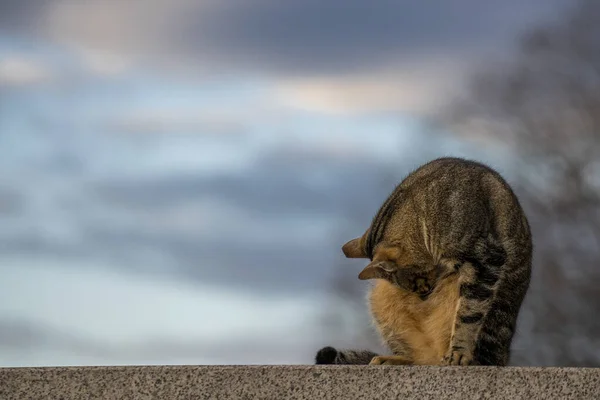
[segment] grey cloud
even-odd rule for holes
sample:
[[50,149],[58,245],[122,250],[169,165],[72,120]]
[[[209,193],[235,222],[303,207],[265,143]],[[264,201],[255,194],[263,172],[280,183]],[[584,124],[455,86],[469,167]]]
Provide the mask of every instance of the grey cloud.
[[[78,261],[70,263],[85,268],[88,263],[121,266],[142,274],[161,274],[167,279],[176,279],[230,286],[241,290],[277,293],[311,292],[321,288],[332,266],[341,259],[340,244],[348,236],[357,234],[346,230],[358,222],[357,230],[364,228],[381,199],[391,187],[382,186],[377,178],[388,166],[368,161],[318,159],[307,154],[290,161],[284,153],[267,154],[252,168],[239,175],[227,175],[212,177],[181,175],[153,178],[147,181],[100,181],[81,189],[90,196],[86,208],[71,207],[71,216],[77,223],[77,242],[56,241],[51,237],[39,235],[34,231],[7,234],[0,249],[3,254],[36,255],[57,260]],[[257,216],[254,220],[281,218],[302,222],[303,218],[313,219],[322,216],[332,223],[331,229],[341,235],[315,245],[315,241],[296,242],[295,222],[277,224],[277,235],[283,238],[276,246],[254,242],[243,228],[226,239],[196,235],[193,231],[175,232],[157,227],[149,231],[136,223],[160,217],[165,212],[182,204],[202,200],[205,196],[220,202],[226,202],[247,213]],[[144,210],[143,214],[127,224],[101,223],[89,215],[95,213],[97,204],[106,209],[109,217]],[[315,172],[328,177],[324,188],[312,189],[306,176],[308,172]],[[224,220],[223,224],[231,224],[232,220]],[[252,233],[256,227],[248,227]]]
[[[158,212],[166,207],[192,200],[207,198],[225,202],[261,217],[289,215],[304,216],[315,215],[346,218],[349,212],[358,220],[367,221],[375,211],[380,202],[409,171],[427,160],[443,155],[439,150],[448,148],[442,135],[422,130],[412,138],[409,148],[398,148],[398,158],[391,165],[369,157],[336,157],[326,153],[302,151],[284,146],[263,153],[252,166],[238,173],[216,173],[209,175],[181,174],[161,176],[147,179],[120,179],[95,183],[86,190],[99,200],[115,207],[141,209],[151,212]],[[316,186],[309,176],[318,176],[321,182]]]
[[23,211],[24,207],[23,204],[26,200],[24,195],[20,192],[16,190],[12,190],[7,188],[0,188],[0,216],[4,216],[4,217],[16,215]]
[[[144,181],[139,180],[107,182],[95,186],[93,194],[103,201],[118,207],[133,208],[159,211],[167,206],[190,200],[196,200],[204,198],[216,199],[264,216],[285,214],[342,216],[341,212],[345,208],[361,209],[367,206],[374,207],[372,197],[381,197],[381,181],[372,178],[378,176],[383,166],[379,163],[371,161],[355,162],[351,160],[316,160],[309,158],[291,160],[284,155],[268,154],[251,168],[238,174],[217,174],[209,176],[181,175],[161,177]],[[305,178],[309,173],[315,173],[328,182],[325,188],[314,188]]]
[[221,57],[226,61],[237,61],[265,69],[282,70],[288,72],[341,73],[380,67],[390,63],[402,62],[413,57],[431,53],[460,58],[466,53],[504,44],[533,22],[541,19],[564,1],[558,0],[484,2],[472,0],[440,1],[391,1],[366,2],[358,0],[320,0],[290,1],[265,0],[252,2],[223,2],[210,18],[195,20],[196,16],[191,16],[181,35],[189,51]]
[[[127,10],[134,15],[136,6],[142,14],[147,7],[171,7],[175,12],[167,14],[159,26],[132,23],[123,34],[140,37],[131,43],[143,43],[143,49],[126,49],[131,52],[150,50],[157,57],[195,59],[198,63],[226,70],[251,69],[289,74],[345,73],[377,68],[429,54],[438,54],[459,59],[474,52],[503,45],[524,29],[550,15],[568,2],[564,0],[546,0],[483,2],[478,0],[430,1],[386,0],[375,2],[367,2],[356,0],[312,0],[294,1],[259,0],[253,1],[208,2],[191,9],[174,0],[171,5],[157,1],[150,3],[126,3]],[[20,21],[9,25],[14,29],[36,31],[36,21],[43,17],[53,0],[32,2],[1,2],[0,14],[7,21]],[[85,8],[79,8],[81,21],[94,17],[93,13],[85,14]],[[79,39],[77,32],[70,31],[71,39]],[[120,46],[108,41],[107,46]]]
[[[314,292],[318,291],[334,257],[332,248],[326,243],[316,249],[296,243],[275,246],[257,246],[245,242],[243,237],[234,237],[228,242],[216,240],[202,240],[191,237],[174,237],[167,235],[150,235],[137,231],[119,233],[97,230],[89,234],[88,239],[94,243],[96,249],[101,249],[110,256],[95,254],[99,257],[112,257],[114,265],[127,265],[131,270],[144,274],[153,274],[162,275],[166,279],[177,279],[232,288],[236,290],[252,292],[288,294]],[[136,259],[140,252],[139,245],[143,248],[153,247],[156,251],[170,256],[173,261],[167,265],[151,266]]]
[[47,7],[57,0],[33,0],[29,1],[13,0],[0,0],[0,33],[18,32],[24,34],[31,32],[36,20],[39,20],[47,10]]
[[[4,226],[0,251],[4,255],[37,256],[81,267],[103,265],[125,268],[141,274],[161,274],[167,279],[177,279],[231,286],[241,290],[268,292],[310,292],[324,285],[332,267],[343,259],[340,249],[341,243],[365,229],[380,203],[402,176],[425,159],[435,157],[425,145],[433,140],[424,134],[412,142],[410,151],[399,149],[398,159],[393,166],[367,158],[335,158],[322,153],[294,152],[281,147],[263,154],[254,165],[238,174],[220,174],[208,176],[189,174],[160,175],[143,179],[114,176],[99,180],[72,181],[77,187],[70,192],[49,196],[49,207],[70,211],[59,219],[40,220],[23,210],[19,212],[22,225],[32,229],[14,231]],[[201,203],[206,198],[213,204],[223,203],[251,216],[250,222],[266,226],[245,226],[222,210],[214,216],[223,219],[226,234],[213,235],[191,225],[182,230],[169,227],[170,212],[195,202]],[[332,233],[326,240],[298,240],[302,232],[314,232],[304,227],[307,221],[316,221],[324,219]],[[73,234],[64,239],[43,233],[54,226],[44,227],[44,223],[53,224],[61,223],[73,230]],[[278,237],[277,246],[250,236],[269,228],[268,237]],[[81,166],[66,163],[60,174],[67,177]],[[317,188],[311,176],[319,175]],[[419,154],[420,161],[415,161],[414,154]],[[321,235],[322,230],[317,228],[313,231]]]
[[[171,338],[143,338],[133,343],[112,343],[91,338],[78,333],[55,328],[38,321],[0,315],[0,349],[8,349],[12,351],[27,352],[51,349],[67,360],[74,354],[89,360],[96,360],[100,362],[121,363],[134,360],[138,363],[162,363],[179,362],[184,359],[195,359],[212,358],[222,363],[251,363],[288,362],[311,361],[315,338],[305,336],[297,337],[285,335],[274,341],[261,335],[246,335],[242,337],[226,340],[200,340],[196,339],[178,340]],[[6,365],[9,359],[5,356],[0,356],[0,362]],[[53,363],[63,363],[60,359],[52,358]],[[311,324],[319,321],[306,321]],[[13,363],[9,366],[21,366]],[[257,318],[263,317],[257,314]]]

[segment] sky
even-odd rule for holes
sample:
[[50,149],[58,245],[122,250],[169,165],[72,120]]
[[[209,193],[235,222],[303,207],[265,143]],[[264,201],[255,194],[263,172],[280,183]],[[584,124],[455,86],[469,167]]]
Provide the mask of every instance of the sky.
[[[0,0],[0,166],[3,171],[0,183],[0,366],[42,365],[311,363],[315,350],[326,344],[350,345],[353,335],[343,328],[333,332],[322,322],[337,310],[329,292],[330,278],[341,258],[340,246],[363,232],[381,202],[399,180],[419,164],[438,156],[455,155],[484,160],[510,176],[513,163],[502,143],[472,142],[431,127],[427,119],[449,102],[475,67],[508,57],[517,36],[538,23],[560,16],[567,1],[547,0],[484,2],[474,0],[361,2],[353,0],[285,2],[270,0],[244,1],[140,0],[122,1]],[[353,263],[349,275],[358,273],[361,263]]]

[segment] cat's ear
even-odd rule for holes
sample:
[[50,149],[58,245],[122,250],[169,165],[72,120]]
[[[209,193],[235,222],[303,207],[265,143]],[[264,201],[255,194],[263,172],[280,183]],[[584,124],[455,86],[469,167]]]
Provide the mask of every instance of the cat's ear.
[[359,280],[378,279],[388,279],[392,272],[396,271],[397,267],[395,263],[391,261],[374,261],[369,264],[362,270],[358,276]]
[[342,250],[344,254],[347,258],[368,258],[366,253],[362,244],[362,238],[361,237],[350,240],[342,246]]

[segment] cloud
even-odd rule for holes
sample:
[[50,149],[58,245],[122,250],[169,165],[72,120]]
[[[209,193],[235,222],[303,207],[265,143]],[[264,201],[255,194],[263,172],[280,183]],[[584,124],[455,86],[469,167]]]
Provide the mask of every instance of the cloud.
[[[317,335],[319,328],[316,324],[323,302],[323,296],[291,296],[288,291],[277,295],[262,293],[257,294],[233,288],[200,283],[196,284],[166,279],[142,278],[135,274],[107,270],[100,267],[84,269],[66,262],[3,260],[1,271],[4,278],[0,284],[3,299],[11,299],[0,304],[0,359],[2,364],[17,362],[21,365],[27,363],[10,356],[11,352],[30,353],[33,347],[37,355],[35,363],[55,364],[74,359],[75,355],[85,356],[88,360],[97,359],[122,363],[143,360],[147,363],[175,362],[187,358],[187,362],[194,362],[185,354],[191,352],[196,358],[224,363],[224,359],[254,362],[277,359],[290,361],[299,358]],[[287,355],[279,345],[272,349],[279,354],[261,355],[259,351],[248,352],[244,355],[237,353],[243,345],[264,347],[279,337],[290,337],[292,332],[301,333],[304,339],[295,344],[285,339],[276,341],[290,345]]]
[[[354,219],[360,214],[365,225],[388,187],[378,187],[383,165],[352,149],[352,143],[377,154],[373,148],[389,141],[381,133],[359,141],[354,135],[327,138],[281,139],[267,146],[251,141],[230,140],[222,136],[186,136],[182,138],[148,136],[143,144],[129,137],[103,136],[92,142],[79,142],[80,146],[59,145],[51,130],[45,138],[57,147],[48,149],[43,168],[34,174],[27,174],[29,157],[24,157],[6,168],[19,178],[9,181],[23,204],[0,231],[5,255],[21,259],[35,257],[88,269],[99,263],[119,269],[138,271],[141,275],[154,274],[198,283],[225,284],[240,290],[297,293],[313,290],[327,272],[332,259],[340,256],[337,240],[331,235],[349,224],[348,209],[359,210],[350,216]],[[196,165],[182,171],[178,165],[185,158],[202,163],[212,152],[218,160],[234,155],[230,163],[246,156],[242,148],[260,148],[248,152],[258,159],[235,171],[217,171],[212,162],[201,168]],[[73,165],[73,171],[56,172],[48,167],[53,159],[72,153],[82,155],[82,165]],[[148,167],[147,160],[160,163],[159,167]],[[23,149],[15,147],[11,153],[24,153]],[[41,188],[45,194],[43,198],[35,197]],[[110,166],[100,163],[104,158]],[[66,141],[76,145],[77,140]],[[289,279],[285,285],[277,284]]]
[[112,123],[112,127],[121,133],[144,134],[178,134],[182,133],[230,135],[237,135],[244,131],[245,125],[245,121],[234,115],[229,115],[222,113],[212,113],[208,110],[198,108],[194,109],[176,108],[148,108],[150,109],[135,110],[128,114],[119,118],[116,122]]
[[[174,338],[170,337],[145,338],[115,343],[110,341],[116,334],[107,335],[101,341],[71,330],[61,329],[62,323],[52,326],[36,320],[0,316],[0,364],[4,367],[13,367],[95,365],[147,365],[158,364],[162,365],[207,364],[270,364],[311,363],[314,351],[324,345],[327,340],[322,333],[323,329],[313,310],[309,310],[312,318],[316,321],[301,327],[293,326],[286,329],[269,329],[254,335],[243,334],[227,340],[220,337],[208,340],[195,337],[196,331],[202,331],[203,327],[191,330],[183,337]],[[153,332],[144,331],[149,337]]]
[[15,86],[36,84],[49,81],[53,77],[53,72],[50,66],[37,59],[18,54],[11,54],[0,58],[0,85],[4,85]]
[[105,51],[82,48],[78,51],[83,68],[96,75],[109,76],[119,75],[128,71],[134,61],[122,54],[117,54]]
[[504,43],[530,24],[556,8],[562,1],[533,0],[525,3],[513,0],[489,4],[474,0],[421,2],[386,0],[368,4],[358,0],[283,2],[277,0],[235,1],[230,2],[177,0],[122,1],[108,0],[83,2],[69,1],[55,1],[46,14],[47,33],[60,40],[82,46],[124,52],[131,51],[165,58],[178,57],[195,59],[197,64],[228,69],[242,68],[302,75],[318,73],[334,74],[359,71],[383,65],[401,64],[403,60],[430,53],[461,57],[467,53]]
[[294,107],[328,113],[398,110],[421,113],[438,104],[440,96],[457,83],[475,60],[501,53],[522,30],[556,13],[567,0],[533,0],[526,2],[514,0],[486,3],[477,0],[433,1],[422,2],[385,0],[367,4],[360,0],[296,1],[262,0],[249,1],[135,0],[125,2],[116,0],[73,1],[69,0],[44,0],[32,5],[6,8],[7,15],[13,14],[21,23],[11,25],[12,29],[68,46],[82,54],[92,72],[103,74],[118,74],[133,66],[170,72],[172,77],[195,76],[211,81],[217,76],[228,75],[263,77],[280,83],[277,90],[283,102]]
[[330,114],[356,114],[374,112],[405,112],[422,115],[442,101],[444,93],[449,93],[458,86],[463,77],[468,74],[468,68],[447,58],[428,57],[405,65],[400,69],[389,68],[351,76],[293,79],[278,82],[275,91],[280,102],[288,107]]
[[48,11],[48,6],[53,4],[56,0],[36,0],[30,1],[0,0],[0,34],[8,34],[17,32],[23,34],[32,33],[32,28],[34,28]]

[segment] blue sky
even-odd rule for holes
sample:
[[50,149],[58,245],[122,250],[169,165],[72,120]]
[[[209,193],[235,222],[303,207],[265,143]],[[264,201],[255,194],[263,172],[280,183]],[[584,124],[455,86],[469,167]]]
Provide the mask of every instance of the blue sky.
[[[310,363],[315,350],[324,344],[351,345],[354,337],[351,330],[328,331],[321,321],[337,308],[327,291],[334,266],[343,261],[339,248],[344,241],[360,234],[393,185],[418,164],[442,155],[460,155],[488,161],[510,176],[512,163],[501,143],[469,143],[445,132],[429,130],[426,120],[450,99],[474,66],[493,57],[503,59],[519,31],[558,14],[564,1],[497,2],[485,4],[472,0],[426,2],[382,1],[367,7],[361,2],[194,1],[0,1],[0,165],[4,172],[0,181],[0,350],[0,365],[295,363]],[[351,262],[347,273],[356,275],[361,264]]]

